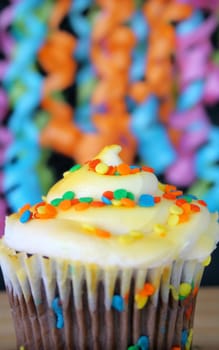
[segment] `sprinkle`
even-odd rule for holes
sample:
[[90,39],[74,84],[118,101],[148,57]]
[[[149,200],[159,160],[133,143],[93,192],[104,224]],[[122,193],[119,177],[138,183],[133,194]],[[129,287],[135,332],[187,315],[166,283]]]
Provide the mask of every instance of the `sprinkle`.
[[96,159],[89,161],[88,165],[89,163],[89,168],[93,170],[95,169],[98,163],[100,163],[100,159]]
[[142,290],[139,293],[143,296],[149,296],[153,295],[155,291],[155,287],[150,283],[145,283]]
[[108,170],[106,174],[107,175],[114,175],[115,171],[116,171],[116,167],[112,166],[109,166]]
[[175,191],[177,190],[176,186],[168,184],[166,184],[164,188],[166,193],[168,192]]
[[89,207],[89,203],[85,202],[79,202],[77,205],[76,203],[74,207],[76,211],[81,211],[85,210]]
[[131,237],[138,239],[144,238],[145,236],[142,232],[136,231],[130,231],[129,234]]
[[128,164],[122,163],[117,166],[117,170],[120,174],[121,175],[126,175],[130,174],[131,169],[130,168]]
[[181,214],[179,217],[179,223],[183,223],[188,221],[189,219],[189,215],[187,214]]
[[169,210],[171,214],[174,214],[179,215],[183,213],[183,209],[180,207],[176,205],[174,205],[170,207]]
[[122,296],[118,295],[114,295],[112,299],[112,304],[111,304],[114,309],[120,312],[124,311],[125,307],[124,309],[124,301]]
[[131,192],[128,191],[126,195],[126,198],[128,198],[132,200],[136,199],[135,198],[135,195]]
[[181,343],[184,347],[187,341],[188,335],[188,331],[187,330],[183,330],[181,336]]
[[208,266],[211,262],[211,256],[208,256],[202,263],[202,264],[204,267]]
[[113,192],[111,191],[105,191],[103,194],[104,197],[110,200],[112,200],[114,196]]
[[90,206],[95,207],[101,207],[105,206],[105,203],[102,201],[92,201],[90,204]]
[[166,232],[166,228],[165,225],[160,224],[157,224],[153,225],[153,228],[154,232],[159,234],[164,233]]
[[187,283],[181,283],[179,287],[179,299],[182,300],[186,298],[191,292],[192,288],[191,284]]
[[179,216],[175,214],[171,214],[170,216],[169,214],[168,220],[167,222],[169,226],[176,226],[179,222]]
[[139,197],[139,201],[138,202],[141,207],[150,207],[154,206],[155,202],[154,201],[153,195],[152,197],[150,194],[144,194]]
[[103,175],[107,173],[109,168],[107,164],[100,162],[96,165],[95,169],[96,173],[101,174],[99,175]]
[[180,196],[182,193],[182,191],[169,191],[171,192],[167,192],[163,194],[163,197],[167,199],[176,199],[176,197]]
[[182,206],[185,202],[186,204],[186,200],[182,198],[178,198],[180,199],[177,199],[175,203],[176,203],[177,206]]
[[83,229],[84,229],[89,232],[93,232],[94,233],[96,229],[94,226],[87,224],[82,224]]
[[113,199],[111,203],[113,203],[111,204],[117,207],[121,206],[122,204],[120,200],[114,199]]
[[137,308],[137,309],[141,309],[147,304],[148,298],[147,296],[142,296],[138,294],[135,295],[135,300]]
[[69,209],[72,205],[72,203],[70,199],[63,199],[65,200],[61,201],[58,207],[59,209],[64,211]]
[[112,236],[110,232],[109,234],[109,232],[99,228],[96,228],[95,233],[98,237],[105,238],[110,238]]
[[78,170],[83,166],[79,164],[77,164],[73,166],[69,169],[69,172],[74,172]]
[[79,200],[79,202],[84,203],[90,203],[94,200],[93,199],[92,197],[80,197]]
[[203,200],[198,200],[197,202],[203,206],[207,206],[206,202]]
[[18,214],[21,216],[25,211],[30,209],[30,207],[31,207],[29,203],[26,204],[20,208]]
[[200,207],[198,205],[192,204],[190,206],[192,212],[200,212]]
[[191,213],[191,205],[189,203],[185,203],[183,204],[182,204],[181,208],[182,208],[184,213],[187,214]]
[[64,193],[62,197],[64,199],[72,200],[75,196],[75,193],[72,191],[68,191]]
[[29,221],[31,219],[32,215],[31,211],[29,210],[25,210],[27,211],[24,211],[20,217],[20,219],[19,219],[21,223],[25,223]]
[[185,350],[190,350],[191,348],[192,341],[193,335],[193,329],[190,329],[187,340],[185,347]]
[[128,234],[122,234],[124,235],[120,235],[118,238],[118,239],[121,244],[128,245],[134,242],[135,240],[135,238]]
[[57,198],[53,199],[50,203],[52,203],[50,204],[56,207],[57,206],[61,203],[62,199],[63,198]]
[[34,214],[35,219],[36,218],[43,219],[47,219],[55,217],[57,212],[56,208],[52,205],[48,203],[42,202],[41,203],[37,203],[39,204],[35,207],[36,211]]
[[140,350],[138,345],[132,345],[128,347],[128,350]]
[[150,167],[146,166],[143,166],[141,167],[142,171],[153,173],[154,173],[154,169]]
[[52,308],[56,316],[56,328],[60,329],[64,327],[64,320],[63,315],[62,308],[60,304],[60,300],[58,297],[56,298],[52,301]]
[[123,199],[121,198],[126,198],[127,194],[127,191],[124,189],[118,189],[114,191],[114,198],[118,200]]
[[173,350],[181,350],[181,347],[179,346],[174,346],[170,349]]
[[182,195],[181,194],[180,199],[184,199],[187,203],[191,203],[193,198],[191,196],[187,195]]
[[140,350],[148,350],[149,348],[149,337],[147,336],[140,336],[137,342],[137,344],[140,348]]
[[130,174],[135,174],[140,172],[140,170],[137,166],[136,168],[130,168]]
[[121,204],[125,206],[126,207],[135,207],[136,203],[135,204],[134,200],[127,198],[122,198],[121,200]]
[[75,198],[71,200],[72,207],[73,206],[74,206],[79,203],[79,199],[77,198]]
[[108,198],[104,196],[102,196],[101,199],[103,202],[103,203],[108,205],[112,204],[111,200]]
[[159,203],[161,201],[161,197],[160,196],[156,196],[155,195],[154,200],[155,203]]
[[165,192],[165,189],[166,185],[160,182],[158,182],[158,187],[161,191]]

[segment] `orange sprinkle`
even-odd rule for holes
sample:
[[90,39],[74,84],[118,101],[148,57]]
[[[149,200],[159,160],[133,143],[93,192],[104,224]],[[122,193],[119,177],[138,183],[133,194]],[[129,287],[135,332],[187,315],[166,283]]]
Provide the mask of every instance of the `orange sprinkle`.
[[105,191],[103,194],[103,196],[110,200],[112,200],[114,196],[113,192],[111,191]]
[[138,293],[140,296],[144,297],[153,295],[155,291],[155,287],[150,283],[145,283],[144,286]]
[[187,222],[189,219],[189,215],[185,213],[180,215],[179,216],[179,223]]
[[165,186],[165,192],[176,191],[177,189],[177,187],[173,185],[167,184]]
[[26,210],[30,209],[30,207],[31,207],[29,203],[26,204],[20,208],[18,213],[20,214],[18,215],[22,215]]
[[187,214],[191,213],[191,205],[189,203],[185,203],[183,204],[182,204],[181,208],[182,208],[185,214]]
[[184,203],[188,203],[187,202],[185,199],[181,198],[176,200],[176,205],[181,207]]
[[95,160],[90,160],[88,164],[89,164],[89,168],[93,169],[94,170],[96,166],[96,165],[100,163],[100,159],[93,159]]
[[191,211],[196,212],[200,212],[200,207],[199,206],[194,204],[190,204],[191,210]]
[[85,202],[80,202],[76,204],[75,204],[74,208],[76,209],[74,210],[81,211],[88,209],[88,207],[91,205],[89,203]]
[[110,233],[107,231],[97,228],[96,227],[96,231],[95,232],[98,237],[105,238],[109,238],[111,237],[111,233]]
[[92,201],[90,204],[91,207],[102,207],[106,205],[104,202],[100,201]]
[[113,175],[116,171],[116,167],[112,166],[109,166],[108,170],[106,174],[107,175]]
[[154,197],[154,202],[157,203],[159,203],[161,201],[161,197],[157,196]]
[[205,206],[207,206],[206,202],[203,200],[198,200],[197,202],[202,205]]
[[130,174],[133,174],[141,172],[139,171],[141,170],[137,167],[135,168],[130,168]]
[[79,203],[79,199],[75,198],[71,200],[71,205],[75,205]]
[[135,207],[136,204],[134,200],[127,198],[122,198],[120,201],[122,205],[124,205],[126,207]]
[[179,346],[174,346],[170,349],[173,350],[181,350],[181,347]]
[[192,292],[195,297],[198,293],[199,289],[196,285],[196,287],[194,287],[193,292]]
[[67,199],[62,201],[61,201],[58,206],[59,209],[64,210],[68,210],[72,205],[72,204],[71,200]]
[[163,194],[163,197],[167,199],[176,199],[176,197],[182,195],[183,192],[178,190],[177,191],[173,191],[167,192]]
[[[40,204],[39,202],[35,209],[37,211],[34,213],[34,217],[36,218],[45,219],[53,218],[56,215],[57,211],[55,207],[50,204],[42,202]],[[39,211],[40,209],[40,213]]]
[[154,169],[148,166],[142,166],[142,170],[146,172],[149,172],[154,173]]
[[129,165],[124,163],[122,163],[117,166],[117,170],[120,174],[121,175],[126,175],[130,174],[130,172],[131,170]]

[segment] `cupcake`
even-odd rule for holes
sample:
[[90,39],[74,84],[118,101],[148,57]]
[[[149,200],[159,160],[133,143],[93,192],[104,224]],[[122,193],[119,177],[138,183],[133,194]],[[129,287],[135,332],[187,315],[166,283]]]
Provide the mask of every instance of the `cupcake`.
[[32,206],[25,204],[18,212],[7,217],[5,232],[0,242],[0,260],[8,295],[15,327],[18,349],[22,347],[26,350],[100,349],[113,350],[187,350],[191,348],[193,332],[193,322],[196,299],[204,268],[210,261],[210,254],[215,249],[219,235],[218,218],[216,213],[209,213],[205,202],[192,195],[184,194],[174,186],[160,183],[149,166],[126,165],[119,157],[121,146],[113,145],[105,148],[95,157],[82,166],[78,164],[63,174],[63,178],[55,184],[41,202]]

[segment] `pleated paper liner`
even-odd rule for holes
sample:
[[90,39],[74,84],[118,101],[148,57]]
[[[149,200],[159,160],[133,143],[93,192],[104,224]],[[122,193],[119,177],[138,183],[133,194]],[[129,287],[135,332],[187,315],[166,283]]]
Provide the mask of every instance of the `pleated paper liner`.
[[[191,348],[192,341],[194,313],[197,294],[203,271],[203,265],[196,261],[175,261],[172,265],[145,270],[135,269],[100,268],[95,265],[88,265],[33,255],[28,257],[24,252],[11,255],[7,253],[1,256],[1,263],[15,327],[17,342],[17,349],[23,346],[25,350],[104,350],[126,350],[130,346],[138,345],[139,349],[150,350],[170,350],[174,349],[187,350]],[[149,293],[147,296],[147,289],[149,285]]]

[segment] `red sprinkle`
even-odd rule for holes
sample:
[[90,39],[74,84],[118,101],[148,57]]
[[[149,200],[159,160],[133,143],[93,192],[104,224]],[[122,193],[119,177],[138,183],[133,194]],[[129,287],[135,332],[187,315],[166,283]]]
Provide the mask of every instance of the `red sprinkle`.
[[148,166],[142,166],[142,168],[141,169],[146,172],[149,172],[154,173],[154,169]]
[[100,159],[93,159],[95,160],[91,160],[88,162],[89,168],[90,168],[94,170],[98,163],[99,164],[100,163]]
[[154,202],[157,203],[159,203],[161,201],[161,197],[157,196],[154,197]]
[[90,204],[91,207],[102,207],[106,205],[104,202],[100,201],[92,201]]
[[205,206],[206,208],[207,205],[205,201],[203,200],[198,200],[197,202],[203,206]]
[[105,191],[103,194],[103,196],[110,200],[112,200],[114,197],[114,195],[112,191]]

